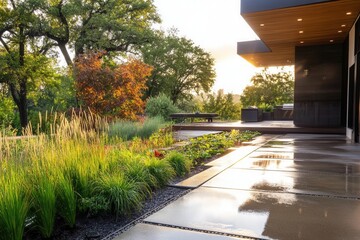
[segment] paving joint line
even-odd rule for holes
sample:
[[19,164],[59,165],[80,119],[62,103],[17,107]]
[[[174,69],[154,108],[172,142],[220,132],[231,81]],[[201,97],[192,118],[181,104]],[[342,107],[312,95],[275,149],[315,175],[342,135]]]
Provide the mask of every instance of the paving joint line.
[[247,236],[239,234],[229,233],[211,230],[207,230],[195,228],[180,226],[168,224],[152,222],[147,221],[143,221],[143,223],[151,225],[165,227],[183,230],[187,231],[203,233],[215,235],[226,236],[230,237],[243,238],[251,240],[269,240],[265,238],[259,238]]
[[178,195],[171,198],[153,209],[152,209],[124,226],[113,232],[109,234],[100,240],[110,240],[114,238],[124,232],[128,230],[132,227],[139,223],[143,222],[143,220],[153,214],[167,206],[169,204],[184,196],[190,192],[192,190],[190,189],[188,190],[183,192]]

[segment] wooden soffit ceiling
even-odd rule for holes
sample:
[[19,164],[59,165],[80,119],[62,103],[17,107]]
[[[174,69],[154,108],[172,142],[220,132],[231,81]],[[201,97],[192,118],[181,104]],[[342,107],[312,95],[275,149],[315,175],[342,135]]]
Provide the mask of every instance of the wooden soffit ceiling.
[[259,67],[268,66],[278,66],[293,65],[295,58],[295,47],[300,46],[330,44],[342,43],[346,38],[360,11],[360,0],[338,0],[329,2],[280,9],[251,13],[242,14],[243,17],[252,28],[267,47],[271,50],[270,52],[250,54],[242,54],[240,55],[255,66]]

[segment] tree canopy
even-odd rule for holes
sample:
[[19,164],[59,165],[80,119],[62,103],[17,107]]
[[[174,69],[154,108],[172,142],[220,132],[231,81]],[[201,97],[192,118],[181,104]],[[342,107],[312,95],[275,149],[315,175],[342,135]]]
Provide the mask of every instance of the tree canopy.
[[157,34],[156,40],[149,44],[145,45],[142,49],[142,51],[144,62],[154,67],[154,70],[147,83],[148,89],[145,95],[147,97],[152,96],[156,96],[160,93],[163,93],[169,96],[174,103],[182,99],[186,99],[190,98],[192,93],[198,93],[202,91],[209,92],[215,81],[214,60],[211,55],[198,46],[195,45],[191,40],[177,36],[176,32],[174,30],[168,34],[161,32]]
[[21,127],[26,127],[28,120],[28,94],[29,90],[34,90],[47,81],[52,79],[54,71],[51,66],[51,60],[45,56],[50,48],[49,43],[42,38],[34,37],[30,34],[34,20],[34,13],[39,6],[37,1],[9,1],[2,0],[0,12],[0,42],[2,46],[0,49],[0,83],[6,84],[19,111]]
[[102,116],[116,117],[133,120],[137,119],[137,114],[142,114],[144,109],[144,103],[141,98],[143,92],[146,86],[146,77],[150,75],[152,68],[138,60],[133,60],[124,64],[112,66],[107,61],[103,61],[104,53],[94,53],[79,56],[75,64],[76,86],[79,99],[83,102],[84,106],[89,108],[95,112],[104,115]]
[[56,54],[55,49],[59,48],[69,66],[74,65],[69,52],[73,52],[77,55],[94,50],[104,50],[121,54],[138,50],[140,46],[151,40],[153,36],[151,26],[160,21],[152,0],[96,0],[92,1],[80,0],[33,0],[29,1],[9,0],[0,0],[0,83],[8,85],[8,89],[19,111],[21,126],[25,127],[28,123],[29,95],[35,95],[40,86],[43,93],[50,92],[46,89],[45,81],[53,79],[51,75],[56,72],[53,68],[54,62],[49,59]]
[[104,50],[108,52],[126,52],[137,48],[142,44],[149,41],[152,36],[151,26],[155,23],[161,22],[152,0],[106,0],[108,1],[96,0],[92,1],[80,0],[69,1],[63,0],[36,0],[41,3],[35,14],[36,20],[32,29],[33,36],[44,36],[51,40],[55,46],[59,47],[66,60],[67,64],[71,66],[72,62],[68,49],[69,48],[74,51],[76,56],[84,53],[88,50]]
[[218,113],[221,119],[228,120],[235,119],[239,119],[240,115],[240,108],[241,110],[240,103],[234,101],[234,95],[230,93],[226,94],[224,94],[223,90],[219,90],[217,93],[207,94],[206,96],[202,95],[203,105],[203,111],[213,113],[211,112]]
[[292,103],[294,98],[294,76],[289,72],[281,71],[277,73],[270,73],[267,68],[260,73],[257,73],[251,80],[251,85],[247,86],[244,90],[240,98],[242,105],[246,107],[251,106],[255,106],[259,107],[267,105],[267,106],[274,107],[274,106],[286,103]]

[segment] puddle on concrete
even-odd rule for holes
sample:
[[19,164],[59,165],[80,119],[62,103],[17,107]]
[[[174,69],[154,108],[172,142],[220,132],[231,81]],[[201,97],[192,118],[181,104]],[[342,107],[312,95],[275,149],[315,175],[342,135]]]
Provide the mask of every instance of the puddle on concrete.
[[288,171],[313,172],[327,173],[348,174],[360,174],[360,163],[357,164],[353,163],[347,163],[341,160],[336,161],[336,163],[334,159],[332,162],[328,161],[304,161],[292,160],[270,159],[247,158],[242,160],[235,164],[232,168],[253,169],[261,170]]
[[249,170],[232,168],[226,170],[204,184],[203,186],[209,187],[245,190],[253,190],[274,191],[294,193],[310,194],[345,197],[360,197],[360,175],[354,175],[330,174],[295,172],[269,171],[265,170]]
[[318,197],[306,196],[282,193],[262,193],[254,191],[244,191],[238,190],[205,188],[201,187],[184,196],[148,218],[145,220],[150,222],[170,224],[181,227],[189,227],[204,230],[208,230],[241,235],[250,237],[270,239],[298,239],[302,240],[309,239],[319,239],[336,240],[340,239],[353,240],[358,240],[360,235],[360,226],[358,222],[358,216],[360,216],[360,201],[354,200],[339,199],[324,197]]
[[252,158],[257,158],[274,159],[294,159],[294,153],[290,152],[284,153],[276,152],[278,153],[270,152],[255,152],[251,154],[248,156]]
[[278,147],[274,146],[276,147],[262,147],[257,150],[257,152],[294,152],[295,150],[295,148],[291,146],[282,146]]

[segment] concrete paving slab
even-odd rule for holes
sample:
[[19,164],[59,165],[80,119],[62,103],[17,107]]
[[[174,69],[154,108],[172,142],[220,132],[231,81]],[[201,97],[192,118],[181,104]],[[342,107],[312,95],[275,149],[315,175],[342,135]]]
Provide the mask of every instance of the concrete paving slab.
[[360,197],[360,176],[352,175],[330,174],[311,173],[289,172],[253,170],[233,169],[227,169],[203,185],[207,187],[223,188],[247,190],[256,190],[308,194],[343,197]]
[[296,160],[317,161],[326,161],[330,160],[334,161],[355,162],[359,162],[359,154],[354,153],[350,152],[343,152],[335,150],[330,151],[330,149],[318,149],[318,150],[298,152],[294,151],[293,156],[295,157],[292,159]]
[[144,220],[149,222],[169,224],[182,227],[187,227],[205,230],[216,231],[266,239],[278,239],[282,240],[297,239],[307,240],[318,239],[337,240],[341,239],[352,240],[358,240],[360,235],[360,226],[359,222],[360,210],[360,201],[349,199],[341,199],[325,197],[320,197],[282,193],[265,193],[250,191],[208,188],[200,187],[179,199],[153,215]]
[[210,168],[182,181],[176,184],[173,185],[177,187],[190,188],[196,188],[198,187],[221,172],[227,168],[225,167],[210,167]]
[[339,160],[340,161],[311,161],[293,160],[271,159],[263,159],[249,158],[245,158],[232,166],[232,168],[249,169],[263,170],[278,171],[288,171],[311,172],[330,173],[345,174],[349,174],[360,175],[360,162],[356,163],[350,163]]
[[202,233],[200,232],[190,231],[173,228],[166,227],[153,225],[149,224],[140,223],[135,226],[117,237],[113,240],[183,240],[187,239],[192,240],[246,240],[243,238],[237,238],[219,235]]
[[337,140],[342,140],[347,141],[346,136],[342,135],[334,134],[302,134],[290,133],[279,137],[278,139],[290,139],[299,141],[304,140],[309,140],[313,141],[320,140],[330,140],[328,141]]
[[206,164],[206,166],[229,166],[235,163],[243,158],[247,156],[254,151],[260,147],[258,146],[241,146],[241,147],[219,158]]

